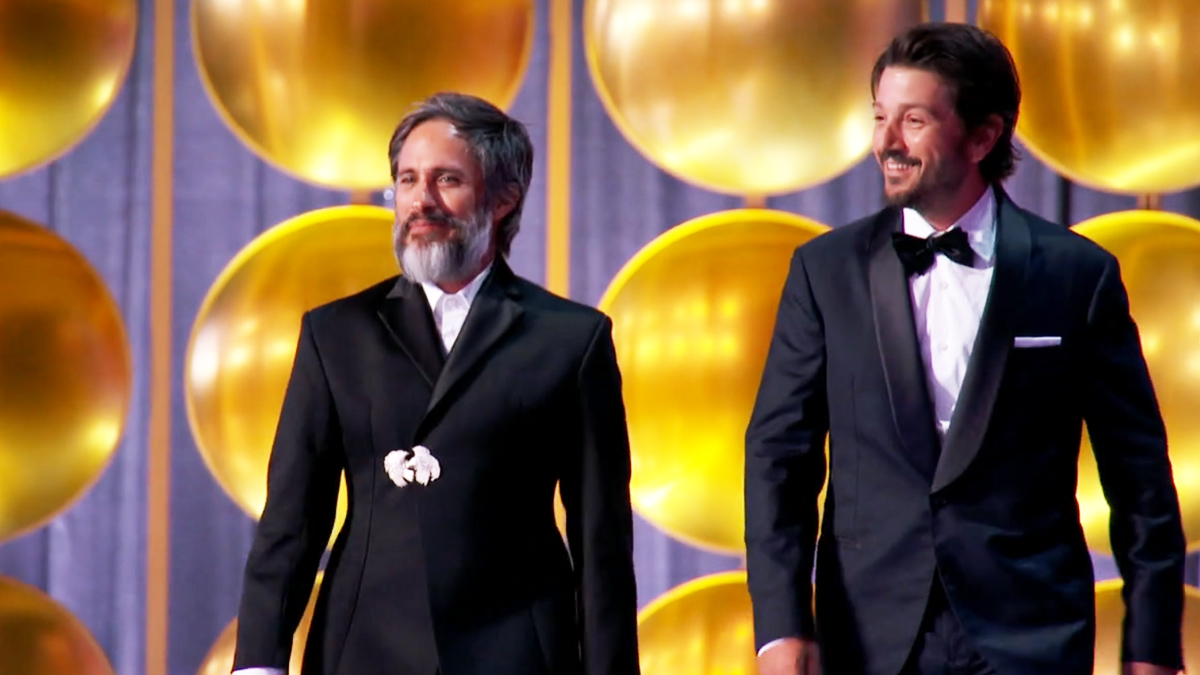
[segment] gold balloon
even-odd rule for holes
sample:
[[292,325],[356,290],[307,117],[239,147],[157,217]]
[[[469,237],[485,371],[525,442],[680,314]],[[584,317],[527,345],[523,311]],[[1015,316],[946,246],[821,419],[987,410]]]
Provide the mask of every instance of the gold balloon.
[[1075,181],[1102,190],[1130,193],[1174,192],[1200,183],[1200,90],[1193,81],[1200,65],[1200,4],[1189,0],[1058,0],[1050,3],[1027,0],[980,0],[978,11],[978,24],[998,35],[1012,51],[1021,79],[1023,98],[1017,132],[1023,143],[1043,162]]
[[0,577],[0,671],[7,675],[112,675],[113,671],[103,651],[85,626],[71,612],[40,590],[7,577]]
[[505,108],[515,97],[532,51],[534,13],[533,0],[457,0],[448,3],[423,0],[292,0],[285,2],[192,0],[193,43],[202,80],[222,119],[248,147],[275,166],[304,180],[332,187],[357,190],[383,188],[391,183],[386,147],[396,124],[418,102],[436,92],[450,90],[477,95]]
[[586,58],[595,88],[607,111],[627,140],[652,162],[681,179],[712,190],[741,194],[777,194],[814,186],[838,175],[862,159],[870,148],[872,129],[870,74],[875,60],[896,33],[922,18],[919,0],[586,0],[583,22]]
[[[241,508],[257,519],[265,505],[267,465],[298,341],[302,312],[356,292],[398,273],[392,242],[393,212],[381,207],[356,205],[327,208],[306,213],[277,225],[251,242],[230,262],[209,291],[194,322],[185,362],[185,398],[189,421],[202,457],[220,485]],[[345,485],[339,498],[336,532],[345,518]]]
[[[1111,251],[1120,260],[1122,277],[1127,288],[1132,316],[1138,325],[1142,345],[1166,427],[1175,483],[1180,500],[1186,537],[1192,549],[1200,545],[1200,415],[1195,414],[1200,407],[1200,222],[1178,214],[1141,210],[1103,215],[1077,225],[1074,229]],[[1091,446],[1086,437],[1081,451],[1077,497],[1089,548],[1109,553],[1109,510],[1102,494]]]
[[[236,647],[238,621],[236,617],[221,633],[205,657],[196,675],[228,675],[232,672]],[[323,572],[318,572],[314,587],[305,611],[294,634],[287,675],[300,675],[304,651],[318,594],[323,577]]]
[[95,0],[69,2],[40,0],[0,0],[0,179],[35,168],[65,153],[95,127],[117,96],[133,59],[137,31],[137,0]]
[[[1121,654],[1122,636],[1122,626],[1125,615],[1125,608],[1121,595],[1123,585],[1120,579],[1097,582],[1095,602],[1096,630],[1094,675],[1116,675],[1122,672]],[[1183,637],[1184,673],[1200,673],[1200,591],[1191,586],[1183,586],[1185,595]]]
[[67,508],[93,485],[108,465],[121,437],[132,391],[131,359],[121,313],[103,280],[78,251],[48,229],[9,213],[0,212],[0,542],[37,528]]
[[751,603],[744,570],[708,575],[676,587],[653,601],[638,615],[638,630],[640,662],[642,675],[715,674],[757,674]]
[[631,494],[634,508],[651,523],[689,544],[720,551],[741,552],[744,548],[744,436],[765,362],[778,305],[794,248],[829,228],[797,215],[770,210],[742,209],[706,215],[673,228],[643,248],[616,276],[598,305],[613,318],[615,343],[623,378],[632,456]]

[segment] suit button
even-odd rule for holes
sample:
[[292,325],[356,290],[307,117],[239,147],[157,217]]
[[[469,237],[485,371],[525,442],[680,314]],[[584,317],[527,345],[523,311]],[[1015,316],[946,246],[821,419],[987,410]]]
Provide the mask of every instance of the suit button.
[[941,496],[934,496],[931,500],[932,506],[939,509],[945,506],[947,502],[945,498]]

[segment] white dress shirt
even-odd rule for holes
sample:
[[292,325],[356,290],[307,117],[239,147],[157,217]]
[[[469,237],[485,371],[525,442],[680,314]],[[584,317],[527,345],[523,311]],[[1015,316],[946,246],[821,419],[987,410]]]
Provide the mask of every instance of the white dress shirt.
[[434,283],[422,282],[421,286],[427,298],[433,313],[434,320],[446,351],[448,354],[455,343],[472,304],[491,268],[490,264],[463,288],[453,294],[447,294]]
[[[993,275],[996,228],[996,201],[992,190],[987,190],[971,209],[951,227],[963,229],[976,256],[974,267],[968,267],[955,263],[943,255],[935,255],[933,266],[923,274],[910,277],[909,281],[916,332],[939,435],[944,440],[957,402],[990,288]],[[904,209],[904,233],[925,239],[936,230],[915,210]]]
[[[940,254],[935,256],[933,266],[924,273],[909,278],[915,327],[939,436],[943,441],[954,411],[990,289],[993,274],[996,231],[996,199],[990,188],[952,227],[965,231],[976,258],[973,268],[960,265]],[[905,208],[903,212],[904,233],[925,239],[937,231],[917,210]],[[759,655],[781,642],[783,638],[766,643],[759,651]]]
[[[491,268],[490,264],[463,288],[452,294],[446,293],[435,284],[426,282],[420,284],[432,309],[434,320],[446,352],[450,351],[456,341],[471,306]],[[251,667],[234,671],[231,675],[286,675],[286,670],[268,667]]]

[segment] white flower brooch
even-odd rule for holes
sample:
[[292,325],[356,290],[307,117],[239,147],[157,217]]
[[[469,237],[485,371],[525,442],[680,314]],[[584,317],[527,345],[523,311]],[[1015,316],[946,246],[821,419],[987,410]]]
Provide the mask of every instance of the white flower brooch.
[[404,487],[410,483],[416,482],[422,485],[427,485],[440,477],[441,470],[439,462],[426,447],[418,445],[411,452],[406,450],[395,450],[387,454],[384,460],[384,468],[391,480],[399,487]]

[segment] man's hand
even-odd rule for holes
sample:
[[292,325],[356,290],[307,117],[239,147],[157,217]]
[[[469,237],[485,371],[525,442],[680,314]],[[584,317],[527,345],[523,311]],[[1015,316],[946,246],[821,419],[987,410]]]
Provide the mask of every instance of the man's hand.
[[1177,675],[1180,671],[1174,668],[1139,662],[1134,662],[1130,663],[1125,663],[1123,667],[1123,675]]
[[[760,675],[821,675],[819,649],[815,640],[796,638],[787,638],[769,647],[757,659],[758,668]],[[1159,675],[1155,672],[1146,671],[1148,675]],[[1144,675],[1139,671],[1128,675]]]

